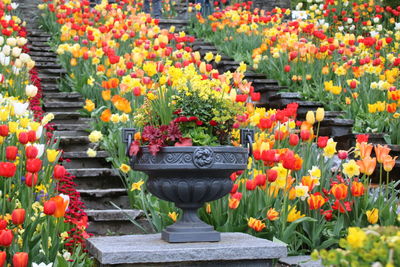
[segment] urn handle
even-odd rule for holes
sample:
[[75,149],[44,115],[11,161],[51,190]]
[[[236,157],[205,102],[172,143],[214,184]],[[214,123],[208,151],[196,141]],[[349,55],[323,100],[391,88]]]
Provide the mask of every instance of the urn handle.
[[255,133],[253,129],[244,128],[246,129],[240,129],[240,143],[241,143],[243,147],[245,147],[249,149],[249,156],[251,157],[253,154],[253,148],[252,143],[253,145],[254,135]]
[[129,158],[130,157],[129,152],[132,142],[134,138],[135,132],[136,134],[136,129],[132,128],[123,128],[122,131],[122,142],[126,144],[126,154]]

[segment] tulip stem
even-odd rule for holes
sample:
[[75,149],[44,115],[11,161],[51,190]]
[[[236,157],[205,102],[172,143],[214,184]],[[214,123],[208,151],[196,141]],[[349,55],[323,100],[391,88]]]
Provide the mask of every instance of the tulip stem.
[[388,202],[389,190],[388,192],[389,188],[389,180],[390,182],[389,172],[386,172],[386,198]]
[[7,181],[4,179],[3,178],[4,183],[3,198],[3,215],[6,215],[6,189]]

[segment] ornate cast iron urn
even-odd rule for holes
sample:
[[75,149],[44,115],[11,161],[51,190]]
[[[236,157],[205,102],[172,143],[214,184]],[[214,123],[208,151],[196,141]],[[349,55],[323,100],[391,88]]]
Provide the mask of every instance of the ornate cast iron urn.
[[246,169],[249,152],[248,149],[243,147],[223,146],[209,147],[205,146],[175,147],[163,147],[154,157],[146,147],[141,147],[141,150],[137,156],[131,157],[131,165],[134,170],[141,171],[148,175],[148,179],[146,184],[147,190],[160,199],[172,202],[183,211],[179,221],[168,227],[162,231],[162,239],[170,243],[185,242],[213,242],[220,241],[221,237],[219,232],[215,231],[213,227],[201,221],[197,214],[197,210],[202,207],[205,203],[221,198],[231,191],[233,183],[229,176],[236,171]]

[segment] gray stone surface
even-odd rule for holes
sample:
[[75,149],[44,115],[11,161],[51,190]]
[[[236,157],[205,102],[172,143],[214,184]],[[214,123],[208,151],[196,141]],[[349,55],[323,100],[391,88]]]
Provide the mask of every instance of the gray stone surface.
[[143,211],[139,210],[132,209],[114,210],[95,210],[91,209],[89,210],[85,210],[86,214],[87,213],[88,217],[94,221],[124,221],[128,219],[129,218],[136,219],[141,216],[143,215]]
[[258,238],[242,233],[222,233],[222,240],[218,242],[186,243],[171,244],[161,240],[160,234],[142,235],[134,235],[115,237],[101,237],[91,238],[87,240],[87,247],[89,251],[101,264],[108,265],[115,265],[128,266],[128,264],[175,263],[184,262],[186,263],[204,261],[215,261],[270,260],[287,256],[287,251],[286,246],[263,239]]
[[323,266],[320,260],[316,261],[311,260],[310,256],[291,256],[289,257],[281,258],[279,261],[280,266],[284,267],[288,266],[292,267],[296,266],[303,267],[321,267]]
[[290,6],[290,0],[255,0],[253,3],[253,8],[257,8],[262,9],[269,11],[276,7],[287,8],[291,7]]

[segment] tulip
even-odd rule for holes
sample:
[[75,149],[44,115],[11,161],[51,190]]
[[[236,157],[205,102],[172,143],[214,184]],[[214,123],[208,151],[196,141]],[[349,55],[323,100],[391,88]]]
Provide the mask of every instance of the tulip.
[[32,98],[36,96],[38,91],[38,88],[36,86],[32,85],[27,85],[25,89],[25,92],[28,97],[32,97]]
[[339,150],[338,153],[338,158],[342,160],[343,160],[347,159],[348,155],[348,152],[344,150]]
[[0,136],[4,137],[8,136],[9,130],[9,129],[8,125],[0,125]]
[[264,223],[260,220],[250,217],[248,220],[248,226],[257,232],[260,232],[261,231],[266,227],[265,223]]
[[316,115],[315,117],[317,122],[321,122],[324,118],[325,113],[324,108],[318,108],[316,111]]
[[239,200],[235,198],[231,197],[230,199],[229,197],[229,201],[228,205],[230,209],[236,209],[239,205],[240,204],[240,200]]
[[350,190],[353,196],[355,197],[359,197],[363,195],[365,190],[363,183],[354,181],[353,180],[352,185]]
[[398,158],[397,156],[393,158],[389,155],[387,155],[384,157],[383,164],[384,169],[386,172],[390,172],[393,168],[395,165],[397,157]]
[[296,134],[290,134],[289,139],[289,145],[294,146],[296,146],[299,142],[299,136]]
[[329,137],[324,136],[320,136],[319,138],[318,136],[317,144],[319,148],[325,148],[327,145],[329,138]]
[[40,171],[42,167],[42,161],[40,159],[36,158],[34,159],[27,159],[26,166],[26,170],[31,173],[35,173]]
[[383,163],[384,159],[389,153],[391,150],[387,145],[381,146],[383,145],[378,145],[374,147],[375,152],[377,160],[379,163]]
[[319,184],[319,180],[320,179],[309,176],[303,176],[301,180],[301,184],[308,187],[308,191],[312,191],[313,190],[315,186]]
[[55,201],[50,200],[45,202],[44,201],[43,208],[44,206],[43,212],[47,215],[53,215],[55,213],[57,206]]
[[331,191],[331,195],[332,193],[337,200],[342,200],[346,198],[348,193],[348,186],[344,184],[336,184],[332,186]]
[[374,172],[376,165],[376,157],[372,158],[368,156],[368,157],[363,158],[362,160],[359,160],[358,159],[357,164],[360,168],[360,172],[365,174],[369,176]]
[[275,182],[278,176],[278,172],[276,170],[268,169],[267,172],[267,178],[268,182]]
[[15,114],[18,116],[19,116],[23,115],[26,111],[29,105],[29,103],[24,103],[14,102],[13,105]]
[[379,216],[379,209],[374,208],[371,210],[366,211],[366,214],[368,222],[372,224],[376,224],[378,222]]
[[29,159],[33,159],[37,157],[38,155],[38,149],[34,146],[26,146],[25,151],[26,157]]
[[16,160],[17,155],[18,151],[18,148],[15,146],[10,146],[6,147],[6,159],[10,161],[12,161]]
[[326,202],[327,200],[318,193],[314,193],[316,194],[312,194],[308,197],[307,202],[311,210],[317,210],[321,208]]
[[278,218],[279,220],[279,212],[274,209],[275,208],[270,208],[267,213],[267,216],[268,220],[273,221],[277,220]]
[[260,174],[256,176],[254,180],[257,186],[264,186],[266,183],[266,175],[264,174]]
[[313,111],[308,111],[306,114],[306,120],[309,124],[313,125],[315,122],[315,116]]
[[16,172],[16,165],[14,163],[6,162],[0,162],[0,176],[3,177],[10,178],[14,176]]
[[57,164],[54,168],[53,175],[55,179],[60,179],[64,178],[67,172],[64,166]]
[[[37,135],[36,131],[31,130],[27,132],[28,136],[28,141],[31,142],[35,142],[37,139],[38,137],[39,139],[40,135]],[[40,127],[39,128],[40,130]]]
[[26,173],[25,178],[25,184],[29,187],[35,186],[37,184],[38,180],[38,173],[28,173],[30,172]]
[[0,246],[8,247],[9,246],[12,244],[13,237],[13,232],[11,230],[5,229],[0,231]]
[[246,189],[250,191],[256,190],[255,189],[257,186],[256,182],[253,180],[247,180],[246,183]]
[[360,155],[361,159],[363,159],[367,157],[370,157],[372,150],[373,146],[370,144],[365,143],[367,142],[364,142],[360,143]]
[[13,210],[12,215],[12,220],[13,224],[18,225],[23,224],[25,219],[25,209],[19,208],[21,209],[17,209]]
[[290,72],[291,68],[290,65],[285,65],[284,68],[285,73],[286,72]]
[[25,145],[26,144],[29,142],[28,135],[29,134],[25,132],[21,132],[20,134],[19,132],[18,139],[18,140],[20,143]]
[[0,220],[0,231],[6,229],[6,228],[8,224],[7,220],[1,219]]
[[53,217],[59,218],[64,216],[66,210],[67,210],[69,203],[69,196],[62,194],[59,195],[54,197],[53,196],[50,200],[55,202],[56,206],[56,209],[53,215],[55,216]]
[[5,251],[0,251],[0,267],[3,267],[6,262],[7,254]]
[[311,135],[310,131],[308,130],[301,130],[300,132],[300,136],[303,141],[308,141],[310,139]]
[[28,266],[28,253],[24,252],[18,252],[14,254],[13,259],[13,267],[24,267]]

